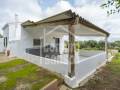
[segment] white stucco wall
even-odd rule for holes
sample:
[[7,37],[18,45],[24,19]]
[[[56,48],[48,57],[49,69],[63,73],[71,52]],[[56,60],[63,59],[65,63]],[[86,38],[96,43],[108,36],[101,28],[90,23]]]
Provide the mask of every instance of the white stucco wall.
[[8,37],[8,41],[19,40],[21,39],[21,23],[19,21],[15,26],[15,23],[8,23],[8,24],[3,30],[3,37]]
[[20,40],[16,40],[16,42],[14,43],[17,43],[13,45],[16,45],[12,47],[19,47],[14,49],[16,51],[16,55],[19,57],[23,57],[25,54],[26,48],[30,48],[34,46],[31,45],[33,45],[32,40],[32,38],[30,34],[25,30],[21,27],[21,39]]
[[12,24],[9,24],[9,41],[18,40],[22,39],[21,38],[21,23],[17,23],[16,26],[13,22]]
[[[18,50],[22,53],[20,54],[24,54],[21,52],[25,52],[26,48],[30,48],[34,47],[33,44],[33,39],[36,39],[43,38],[44,30],[43,32],[44,28],[35,28],[31,29],[27,28],[22,28],[21,26],[21,37],[20,41],[18,40],[20,44],[19,45],[20,50]],[[61,54],[62,54],[64,50],[64,41],[62,37],[61,36],[63,35],[57,35],[57,36],[53,33],[47,34],[49,30],[49,29],[50,28],[46,29],[45,38],[45,45],[53,45],[54,46],[55,45],[55,41],[54,37],[60,38],[60,49],[59,47]]]
[[0,38],[0,52],[3,52],[4,51],[4,47],[3,38]]
[[[13,57],[11,56],[16,56],[19,51],[19,49],[20,45],[16,43],[19,43],[17,42],[21,40],[21,23],[18,22],[15,27],[15,23],[8,23],[8,24],[3,30],[3,37],[7,37],[8,39],[7,48],[4,47],[4,48],[6,51],[5,52],[8,50],[10,50],[10,56]],[[22,46],[21,45],[21,47],[22,47]]]
[[106,59],[106,54],[107,53],[103,52],[101,53],[100,53],[85,59],[80,61],[76,63],[75,68],[75,76],[72,78],[68,77],[66,74],[65,78],[65,82],[70,86],[73,88],[78,87],[80,83],[91,75],[95,73],[96,70],[105,64],[106,64],[107,60]]
[[68,72],[68,64],[67,63],[55,60],[46,58],[33,55],[26,53],[25,52],[25,56],[22,58],[24,59],[39,66],[43,66],[42,67],[54,72],[55,72],[63,76],[67,74]]
[[60,45],[59,50],[60,48],[60,54],[63,54],[64,52],[64,38],[62,36],[60,39]]

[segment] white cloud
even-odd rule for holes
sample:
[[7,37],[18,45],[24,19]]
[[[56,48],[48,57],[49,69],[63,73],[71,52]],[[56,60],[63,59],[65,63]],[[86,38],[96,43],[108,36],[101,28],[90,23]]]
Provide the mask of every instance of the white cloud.
[[3,18],[0,18],[1,22],[0,23],[0,27],[1,27],[7,22],[13,21],[14,19],[14,15],[15,13],[19,15],[19,20],[23,21],[24,20],[30,19],[31,20],[39,20],[46,17],[59,13],[66,10],[71,9],[76,12],[81,16],[87,19],[97,25],[103,28],[111,33],[115,33],[116,32],[118,34],[117,37],[116,36],[116,34],[111,34],[111,36],[110,38],[119,38],[120,29],[120,17],[119,19],[120,14],[116,14],[109,17],[107,17],[106,11],[101,8],[100,5],[102,3],[104,3],[100,0],[75,0],[75,1],[74,5],[72,5],[66,0],[59,0],[55,5],[51,7],[48,7],[45,9],[43,11],[37,0],[2,0],[0,4],[0,16]]
[[[34,20],[38,20],[43,17],[41,17],[42,12],[41,8],[38,3],[37,0],[2,0],[0,3],[0,16],[3,18],[0,18],[0,27],[2,28],[5,23],[9,22],[13,22],[15,17],[14,16],[15,14],[19,14],[18,15],[20,21],[24,21],[28,19]],[[1,33],[1,29],[0,31]]]
[[71,9],[77,13],[81,16],[85,18],[95,24],[99,26],[105,30],[111,33],[110,40],[114,40],[112,39],[116,40],[120,38],[120,28],[119,30],[120,26],[120,20],[119,16],[120,14],[115,14],[108,17],[106,11],[106,10],[101,8],[100,5],[104,3],[103,1],[99,0],[92,0],[94,1],[88,0],[75,0],[75,4],[74,8],[68,1],[59,1],[55,6],[47,8],[48,9],[44,12],[46,12],[46,16],[53,15],[59,12],[64,11],[70,9]]
[[44,12],[46,16],[50,16],[64,11],[69,9],[73,9],[73,8],[68,1],[63,1],[61,0],[57,2],[56,5],[55,5],[52,7],[48,7],[45,12]]
[[14,15],[17,14],[18,14],[21,21],[27,19],[31,19],[35,20],[39,18],[36,17],[42,17],[40,16],[42,12],[41,9],[41,8],[37,2],[37,0],[5,0],[1,1],[0,5],[3,5],[1,6],[0,7],[0,12],[1,10],[0,15],[2,15],[2,22],[4,23],[9,22],[14,20]]
[[92,0],[94,1],[88,0],[84,0],[84,2],[81,7],[81,3],[79,6],[80,0],[76,0],[76,2],[79,1],[79,2],[76,8],[76,12],[78,12],[80,16],[81,16],[87,19],[93,23],[101,27],[110,33],[111,33],[109,40],[120,40],[120,17],[119,19],[120,13],[118,14],[119,13],[110,16],[108,17],[105,10],[100,7],[100,5],[104,2],[95,2],[99,0]]

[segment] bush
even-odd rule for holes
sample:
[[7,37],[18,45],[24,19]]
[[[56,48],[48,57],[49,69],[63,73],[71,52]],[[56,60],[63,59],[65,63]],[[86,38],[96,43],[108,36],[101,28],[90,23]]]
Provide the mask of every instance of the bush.
[[119,47],[118,52],[120,52],[120,48]]

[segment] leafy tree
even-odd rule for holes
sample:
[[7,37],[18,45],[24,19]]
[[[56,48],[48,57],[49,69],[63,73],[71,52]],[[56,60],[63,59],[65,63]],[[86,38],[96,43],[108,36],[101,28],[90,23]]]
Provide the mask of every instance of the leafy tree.
[[[105,41],[100,40],[102,41],[89,40],[87,41],[77,41],[75,42],[76,50],[80,49],[93,50],[105,50]],[[108,42],[108,45],[109,49],[116,49],[120,51],[120,41],[116,41],[114,42]],[[69,45],[68,41],[65,41],[65,48],[68,48],[68,43]]]
[[68,48],[68,41],[63,42],[65,43],[64,46],[66,48]]
[[105,41],[102,41],[102,40],[98,42],[99,48],[99,50],[104,50],[105,48]]
[[75,42],[75,45],[77,50],[80,49],[80,43],[79,42]]
[[120,0],[107,0],[107,2],[101,5],[103,8],[107,8],[108,9],[107,14],[110,15],[115,13],[119,13],[120,11]]

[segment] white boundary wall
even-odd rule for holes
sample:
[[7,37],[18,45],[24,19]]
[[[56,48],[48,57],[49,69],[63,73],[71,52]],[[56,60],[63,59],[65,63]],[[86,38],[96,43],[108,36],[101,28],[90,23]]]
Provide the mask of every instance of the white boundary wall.
[[75,77],[72,78],[68,77],[68,64],[64,62],[57,61],[52,59],[45,58],[33,55],[26,53],[25,52],[25,57],[22,57],[26,60],[37,65],[47,69],[51,71],[55,72],[63,76],[65,81],[69,86],[73,88],[78,87],[80,82],[81,82],[91,75],[94,74],[95,71],[102,66],[106,64],[107,60],[106,59],[106,54],[107,53],[103,52],[101,53],[100,53],[96,55],[90,57],[82,60],[76,63],[75,68]]
[[92,56],[77,63],[76,62],[75,69],[75,77],[71,78],[66,75],[65,78],[65,82],[70,86],[73,88],[78,87],[80,83],[81,82],[91,75],[94,74],[95,71],[102,66],[106,64],[107,60],[106,59],[106,53],[104,52],[102,53],[100,53],[96,55]]
[[49,70],[57,73],[63,76],[67,74],[68,72],[68,64],[66,63],[51,59],[45,58],[38,56],[33,55],[26,53],[25,52],[25,57],[23,57],[24,59],[39,66],[40,66]]

